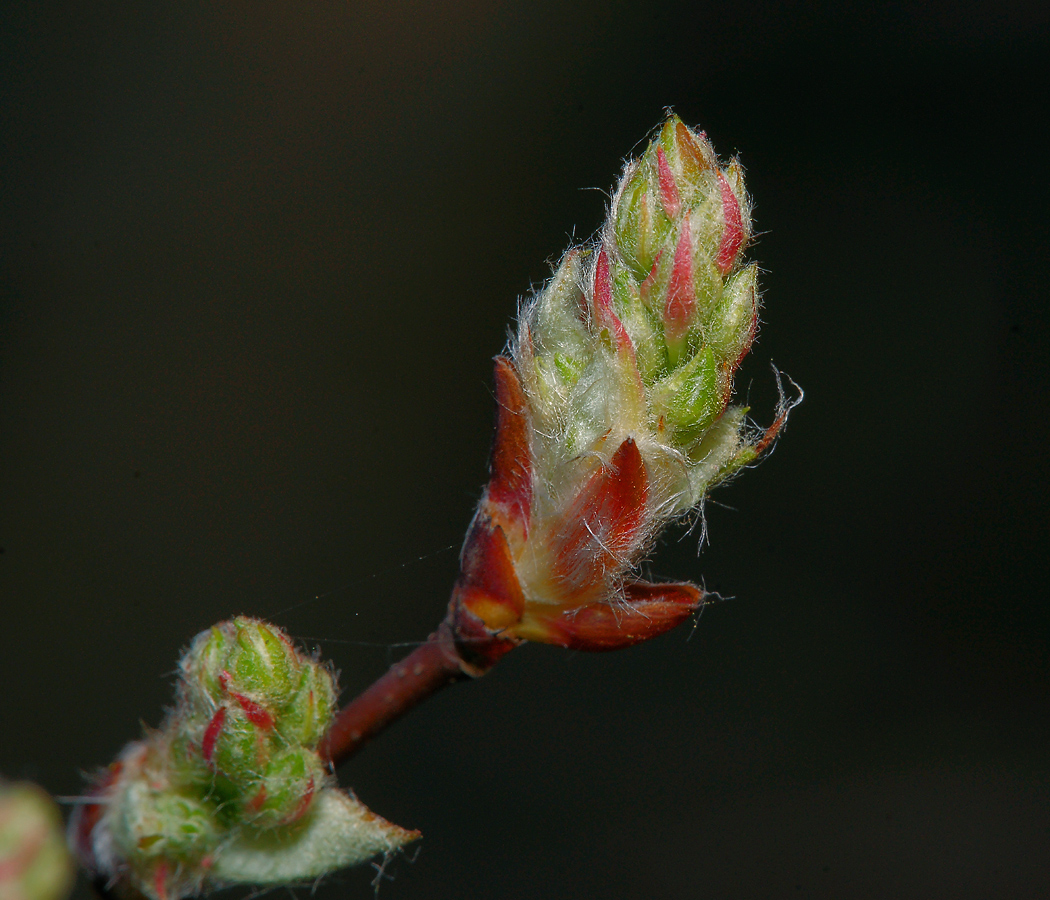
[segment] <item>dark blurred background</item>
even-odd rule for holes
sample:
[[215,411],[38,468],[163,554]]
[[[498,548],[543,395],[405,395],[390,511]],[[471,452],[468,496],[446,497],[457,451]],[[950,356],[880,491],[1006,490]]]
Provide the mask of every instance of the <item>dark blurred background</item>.
[[[197,630],[237,613],[268,616],[338,663],[345,695],[358,691],[439,621],[456,569],[456,553],[485,477],[493,413],[489,372],[517,303],[570,241],[593,232],[622,163],[671,107],[746,165],[759,237],[750,254],[764,266],[764,328],[738,384],[767,423],[775,401],[770,359],[807,391],[774,455],[710,501],[710,544],[697,556],[698,535],[669,534],[649,563],[654,575],[697,580],[728,597],[689,627],[627,652],[592,656],[530,646],[511,655],[487,678],[440,695],[369,746],[340,775],[378,813],[426,833],[418,859],[394,862],[382,898],[1050,897],[1050,613],[1047,606],[1048,303],[1046,94],[1050,6],[995,3],[411,2],[3,5],[0,53],[0,243],[0,771],[71,795],[168,703],[176,655]],[[371,897],[368,867],[331,878],[321,898]]]

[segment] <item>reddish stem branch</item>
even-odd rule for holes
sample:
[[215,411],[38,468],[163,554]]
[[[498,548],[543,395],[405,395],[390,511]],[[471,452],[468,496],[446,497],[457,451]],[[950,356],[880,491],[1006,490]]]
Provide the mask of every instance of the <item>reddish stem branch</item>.
[[427,641],[402,660],[394,665],[378,680],[339,711],[318,749],[322,759],[337,767],[345,762],[367,742],[422,701],[447,685],[472,677],[471,667],[459,655],[448,622],[443,622]]

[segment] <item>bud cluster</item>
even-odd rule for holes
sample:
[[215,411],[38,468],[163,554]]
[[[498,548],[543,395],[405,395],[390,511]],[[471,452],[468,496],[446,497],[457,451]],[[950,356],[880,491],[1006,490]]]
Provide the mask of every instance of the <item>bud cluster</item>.
[[628,577],[632,567],[665,523],[698,507],[711,487],[756,458],[773,440],[789,409],[782,403],[775,425],[764,433],[746,424],[746,407],[731,405],[734,373],[755,339],[758,317],[757,265],[740,261],[752,233],[750,203],[738,161],[722,166],[706,136],[671,115],[641,156],[627,164],[597,243],[568,250],[550,282],[523,306],[508,358],[496,359],[496,390],[500,407],[491,478],[465,544],[453,616],[460,633],[478,645],[495,636],[506,649],[525,639],[584,649],[612,649],[647,639],[676,625],[700,605],[703,592],[689,584],[648,584]]
[[657,524],[697,505],[713,482],[755,457],[743,428],[744,409],[729,406],[735,371],[756,337],[758,304],[756,264],[740,266],[739,258],[751,235],[750,204],[737,160],[722,168],[708,140],[672,116],[640,158],[629,163],[615,195],[599,247],[568,251],[553,279],[522,315],[512,356],[532,413],[531,441],[544,514],[561,510],[582,473],[594,468],[595,454],[607,461],[628,437],[636,441],[654,494],[649,505]]
[[179,707],[186,714],[172,743],[173,759],[182,781],[206,785],[222,805],[223,815],[259,827],[272,827],[297,821],[308,809],[316,788],[324,783],[326,771],[315,749],[334,712],[335,692],[331,673],[312,660],[302,658],[281,631],[252,620],[239,619],[219,625],[198,636],[181,662]]
[[339,792],[316,749],[333,716],[337,690],[330,669],[298,651],[282,631],[262,621],[240,617],[199,633],[180,662],[177,701],[161,728],[129,746],[93,787],[100,804],[87,806],[74,820],[71,834],[83,862],[100,877],[124,881],[154,900],[167,900],[196,893],[208,886],[235,883],[280,883],[313,878],[395,848],[417,836],[379,818],[351,796]]

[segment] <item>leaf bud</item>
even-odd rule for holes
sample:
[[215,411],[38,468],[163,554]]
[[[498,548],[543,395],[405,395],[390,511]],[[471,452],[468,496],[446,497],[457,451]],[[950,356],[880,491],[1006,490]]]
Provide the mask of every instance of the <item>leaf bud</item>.
[[244,617],[239,617],[211,628],[197,637],[183,658],[180,667],[186,696],[196,710],[211,710],[238,696],[255,703],[262,709],[273,710],[287,699],[300,676],[301,659],[288,639],[280,630],[260,620]]
[[270,828],[289,824],[298,820],[309,810],[315,793],[324,786],[327,774],[324,765],[316,752],[298,747],[292,747],[277,752],[266,764],[257,792],[247,805],[245,819],[253,826],[259,828]]
[[663,418],[664,424],[671,429],[672,438],[678,446],[688,444],[705,431],[721,413],[725,405],[717,362],[711,348],[705,347],[686,364],[669,375],[654,387],[652,405],[653,413]]
[[135,848],[134,862],[141,867],[148,867],[157,860],[169,860],[176,863],[198,861],[216,848],[221,832],[210,804],[189,794],[174,792],[167,786],[161,788],[147,779],[131,781],[120,804],[121,815],[115,821],[115,839],[119,844]]
[[333,676],[327,667],[315,661],[307,660],[302,667],[299,685],[274,727],[285,742],[315,749],[332,721],[336,702],[336,694]]
[[746,354],[754,339],[757,329],[758,296],[757,291],[757,265],[752,263],[730,277],[705,329],[705,341],[719,357],[735,368]]

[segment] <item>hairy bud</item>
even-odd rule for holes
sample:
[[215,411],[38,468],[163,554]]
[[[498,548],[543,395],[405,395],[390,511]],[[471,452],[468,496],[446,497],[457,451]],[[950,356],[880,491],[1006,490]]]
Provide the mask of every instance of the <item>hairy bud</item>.
[[339,792],[316,749],[332,718],[337,691],[331,671],[317,660],[298,651],[283,631],[260,620],[238,617],[199,634],[180,662],[176,705],[160,729],[125,748],[119,760],[97,779],[91,793],[100,802],[82,807],[71,824],[71,839],[86,867],[98,877],[125,882],[152,900],[171,900],[234,883],[278,884],[311,879],[396,849],[419,836],[381,819],[350,795]]
[[752,231],[749,201],[738,162],[721,165],[707,137],[671,115],[639,158],[628,162],[597,244],[569,249],[550,282],[523,307],[508,357],[496,361],[496,387],[499,412],[491,478],[465,543],[452,611],[466,655],[474,645],[487,648],[475,662],[483,668],[523,638],[596,651],[629,645],[667,631],[702,603],[702,591],[690,584],[648,584],[629,577],[632,567],[665,524],[699,506],[712,486],[752,460],[770,444],[791,406],[783,401],[775,426],[764,433],[747,425],[745,408],[731,405],[733,375],[755,338],[758,318],[757,266],[740,263]]

